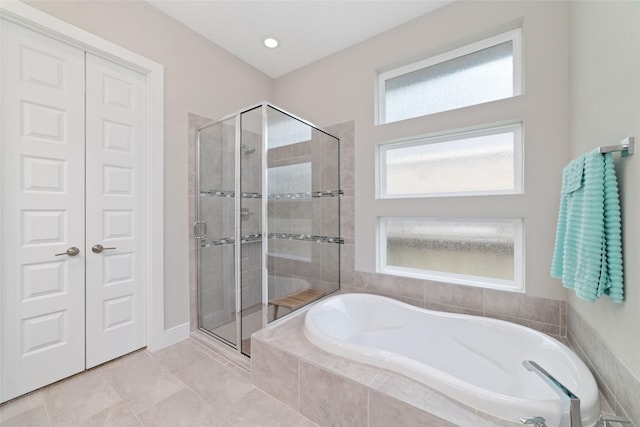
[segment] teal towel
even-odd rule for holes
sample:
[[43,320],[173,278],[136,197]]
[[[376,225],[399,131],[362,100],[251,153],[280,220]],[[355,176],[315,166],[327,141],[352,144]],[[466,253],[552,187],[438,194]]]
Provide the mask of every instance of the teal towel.
[[577,296],[592,303],[602,294],[608,294],[614,302],[620,303],[624,301],[621,231],[621,218],[617,179],[611,153],[601,154],[596,149],[579,157],[568,164],[563,171],[561,197],[551,275],[562,280],[564,287],[575,289]]

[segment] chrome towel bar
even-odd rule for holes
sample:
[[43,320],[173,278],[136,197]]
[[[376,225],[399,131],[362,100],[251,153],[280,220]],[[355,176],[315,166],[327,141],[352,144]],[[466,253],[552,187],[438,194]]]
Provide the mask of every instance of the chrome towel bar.
[[600,153],[617,152],[621,152],[621,156],[624,157],[634,154],[634,137],[628,137],[616,145],[606,146],[602,146],[598,148],[598,152]]

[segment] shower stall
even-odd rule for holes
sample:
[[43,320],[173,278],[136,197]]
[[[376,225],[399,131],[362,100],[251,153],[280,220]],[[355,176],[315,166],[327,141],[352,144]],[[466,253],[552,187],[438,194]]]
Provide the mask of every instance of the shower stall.
[[194,225],[197,253],[197,295],[199,328],[246,355],[250,356],[250,335],[275,320],[340,288],[340,214],[339,139],[270,104],[264,103],[212,123],[198,130],[197,148],[196,221]]

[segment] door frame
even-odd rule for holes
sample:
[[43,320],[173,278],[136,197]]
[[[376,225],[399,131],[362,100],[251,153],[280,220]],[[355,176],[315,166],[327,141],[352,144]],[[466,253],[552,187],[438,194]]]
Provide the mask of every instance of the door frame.
[[[145,183],[147,190],[145,205],[148,219],[146,227],[146,256],[144,263],[147,273],[146,296],[147,349],[152,352],[188,337],[188,328],[186,334],[175,328],[164,330],[164,251],[163,222],[164,128],[164,66],[101,38],[21,2],[4,0],[0,4],[0,18],[8,20],[124,66],[131,68],[145,75],[147,79],[147,112],[146,165]],[[0,306],[2,304],[0,291]]]

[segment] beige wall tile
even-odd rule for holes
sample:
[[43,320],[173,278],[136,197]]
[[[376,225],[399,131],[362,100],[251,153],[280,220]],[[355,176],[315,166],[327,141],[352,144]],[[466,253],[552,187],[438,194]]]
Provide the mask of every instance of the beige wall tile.
[[301,360],[308,362],[315,366],[320,366],[340,376],[364,385],[370,386],[375,383],[380,375],[380,369],[366,364],[361,363],[326,352],[316,347],[314,347],[302,356]]
[[348,427],[367,426],[367,391],[366,387],[351,381],[332,374],[325,370],[308,363],[300,362],[300,413],[320,425],[327,426],[343,426]]
[[533,297],[523,294],[484,289],[484,310],[485,314],[494,314],[529,320],[551,324],[560,326],[560,301],[546,298]]
[[617,410],[622,409],[633,423],[634,427],[640,426],[640,383],[629,370],[620,361],[616,361],[615,366],[615,394],[618,405]]
[[424,307],[425,308],[430,310],[447,312],[452,313],[465,314],[472,315],[481,316],[483,315],[482,311],[478,311],[465,308],[457,306],[452,306],[434,303],[429,302],[425,302]]
[[513,317],[489,313],[485,315],[488,317],[513,323],[522,325],[527,327],[544,333],[552,336],[556,338],[561,338],[560,334],[561,328],[556,324],[551,324]]
[[482,312],[483,308],[483,290],[479,288],[442,283],[430,281],[425,281],[424,294],[425,302],[441,304],[460,307]]
[[389,295],[396,295],[417,300],[423,300],[425,291],[424,290],[424,280],[409,278],[380,274],[376,291]]
[[248,393],[235,403],[230,405],[219,408],[220,412],[235,426],[287,427],[312,427],[316,425],[308,419],[304,417],[267,394],[257,389],[255,389]]
[[416,408],[377,392],[371,391],[369,395],[370,420],[369,427],[386,427],[394,425],[401,426],[418,426],[441,427],[452,427],[456,425],[427,413]]
[[392,373],[382,380],[376,387],[376,391],[387,395],[399,401],[403,402],[435,416],[461,426],[472,426],[478,421],[476,410],[460,403],[422,384],[401,375]]
[[251,378],[253,384],[293,409],[297,411],[299,406],[298,393],[299,376],[298,373],[298,358],[288,353],[281,351],[258,340],[252,340],[252,371]]

